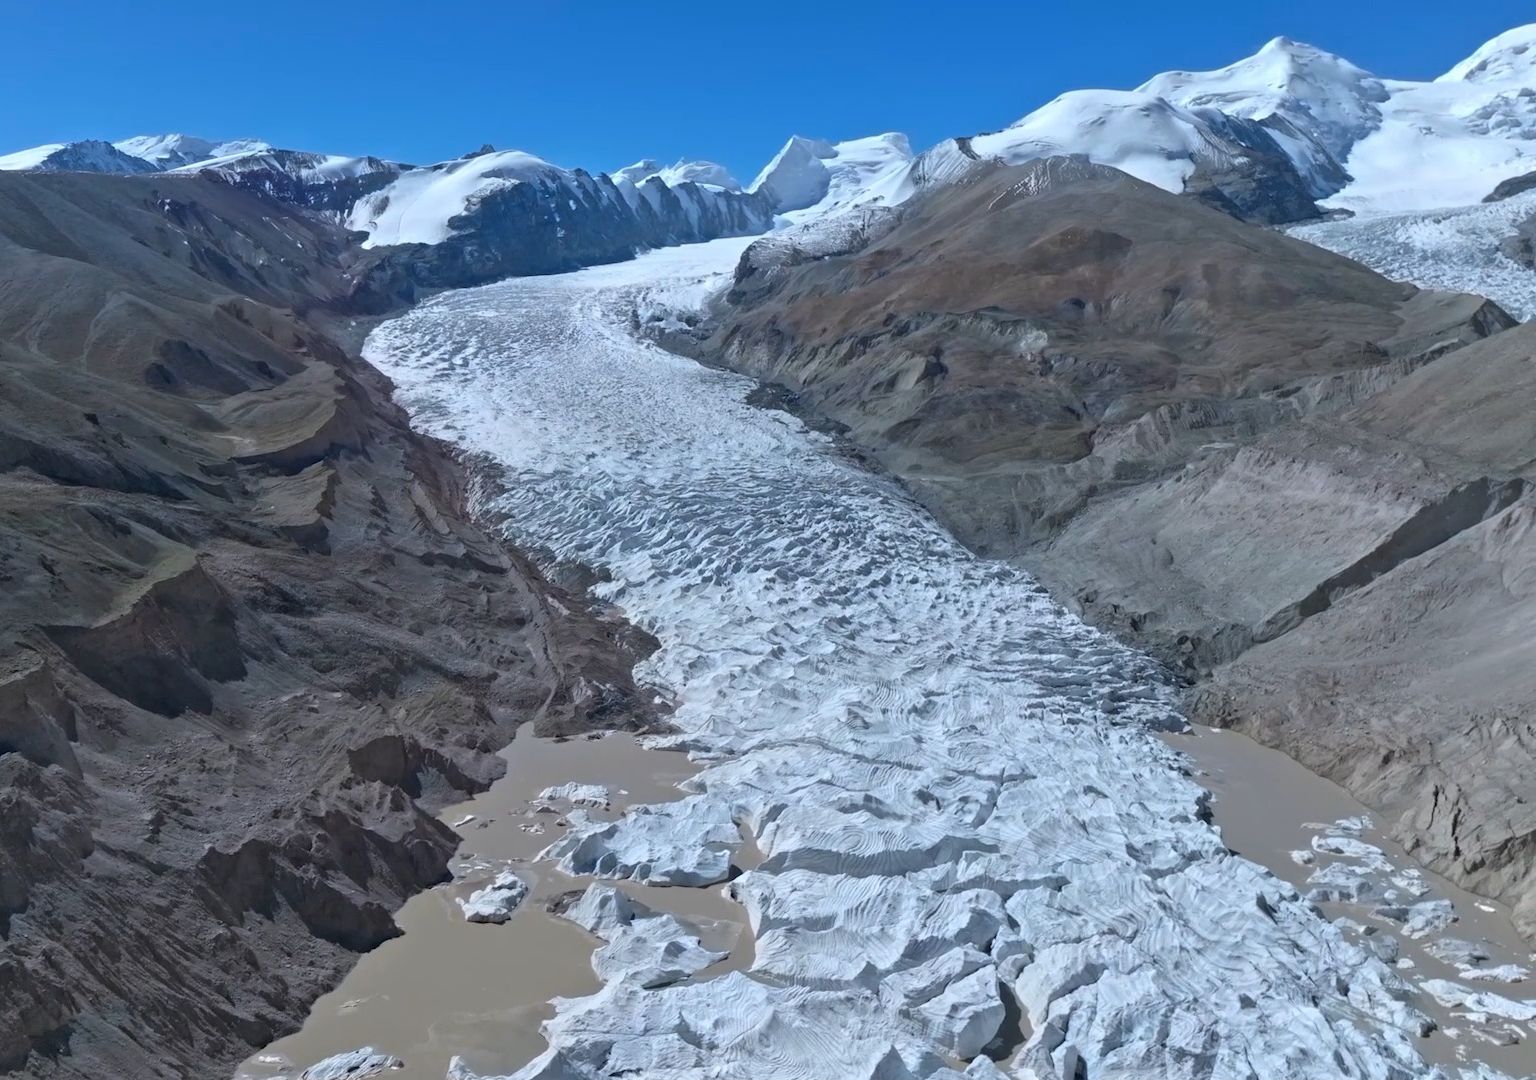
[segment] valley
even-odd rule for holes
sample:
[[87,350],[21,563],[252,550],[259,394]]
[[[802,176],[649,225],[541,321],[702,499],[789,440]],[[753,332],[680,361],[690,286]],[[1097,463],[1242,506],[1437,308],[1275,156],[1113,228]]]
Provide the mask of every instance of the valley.
[[[487,143],[454,158],[462,97],[432,119],[455,139],[393,143],[434,155],[400,161],[349,124],[384,107],[393,79],[352,94],[336,117],[305,108],[324,149],[181,134],[73,138],[0,155],[0,1077],[400,1080],[833,1080],[1509,1080],[1536,1075],[1536,531],[1536,24],[1502,32],[1434,77],[1396,78],[1288,36],[1210,70],[1072,69],[1033,111],[989,131],[790,136],[769,159],[649,157],[602,172]],[[647,133],[672,99],[629,73],[602,122],[640,101]],[[611,73],[591,66],[557,88],[567,107]],[[454,85],[479,76],[454,42]]]

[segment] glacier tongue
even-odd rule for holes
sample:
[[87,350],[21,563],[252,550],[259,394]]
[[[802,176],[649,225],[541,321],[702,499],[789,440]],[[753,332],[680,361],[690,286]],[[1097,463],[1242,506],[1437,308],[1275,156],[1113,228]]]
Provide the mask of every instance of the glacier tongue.
[[[969,555],[897,488],[788,415],[747,406],[752,383],[637,343],[628,330],[633,303],[696,298],[734,264],[744,240],[654,252],[633,263],[440,295],[373,332],[366,354],[397,381],[403,401],[431,431],[501,462],[510,481],[493,503],[519,541],[592,563],[612,576],[598,591],[661,641],[639,674],[676,702],[675,733],[655,739],[705,763],[680,802],[630,809],[613,822],[574,812],[572,830],[545,853],[568,872],[681,886],[730,879],[742,829],[753,835],[764,859],[725,886],[746,911],[756,946],[751,970],[646,989],[626,951],[597,995],[556,1001],[545,1054],[517,1073],[518,1079],[629,1076],[683,1078],[1020,1078],[1133,1077],[1405,1080],[1445,1075],[1423,1063],[1413,1045],[1422,1023],[1394,972],[1320,916],[1292,887],[1224,848],[1184,758],[1155,736],[1180,725],[1171,690],[1147,662],[1070,616],[1019,570]],[[623,922],[589,891],[585,918],[595,927]]]

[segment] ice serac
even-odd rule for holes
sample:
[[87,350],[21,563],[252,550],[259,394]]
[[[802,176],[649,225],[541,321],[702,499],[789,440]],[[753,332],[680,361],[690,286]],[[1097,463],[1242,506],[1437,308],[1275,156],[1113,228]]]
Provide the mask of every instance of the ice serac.
[[571,830],[544,851],[540,857],[556,861],[562,871],[573,876],[588,875],[610,879],[630,879],[646,884],[700,886],[725,880],[730,870],[732,849],[742,841],[728,808],[697,796],[674,803],[634,807],[616,821],[597,820],[579,809],[570,815]]

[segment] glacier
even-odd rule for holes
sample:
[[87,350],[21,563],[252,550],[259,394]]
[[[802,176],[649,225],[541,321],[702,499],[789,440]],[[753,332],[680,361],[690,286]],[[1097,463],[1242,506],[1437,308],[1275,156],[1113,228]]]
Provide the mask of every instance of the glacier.
[[[1495,1075],[1484,1066],[1434,1067],[1420,1057],[1418,991],[1282,880],[1225,848],[1188,760],[1158,736],[1183,727],[1171,688],[1152,664],[1071,616],[1022,571],[971,556],[891,481],[789,414],[749,406],[752,381],[665,353],[632,336],[632,312],[695,304],[725,282],[745,239],[650,252],[630,263],[440,295],[374,330],[364,352],[398,384],[401,400],[428,431],[500,464],[508,481],[480,498],[516,541],[605,571],[598,593],[661,642],[637,674],[675,704],[674,731],[649,743],[686,752],[702,766],[677,802],[631,807],[611,822],[573,811],[571,830],[544,853],[565,872],[595,877],[575,916],[607,936],[624,924],[603,881],[724,890],[744,911],[755,945],[750,969],[710,976],[695,953],[687,926],[662,923],[613,951],[599,993],[555,1001],[544,1053],[516,1073],[517,1080],[630,1076],[880,1078],[1267,1077],[1396,1079]],[[745,835],[761,850],[760,864],[743,858]],[[657,947],[680,959],[656,973]]]

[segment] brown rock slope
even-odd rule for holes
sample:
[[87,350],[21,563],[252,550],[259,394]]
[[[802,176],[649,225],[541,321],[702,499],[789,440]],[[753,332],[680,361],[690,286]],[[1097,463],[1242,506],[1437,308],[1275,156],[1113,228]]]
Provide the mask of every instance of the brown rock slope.
[[197,178],[0,175],[0,1074],[42,1077],[176,1077],[217,1074],[298,1021],[353,958],[397,933],[390,913],[408,894],[443,879],[456,837],[425,811],[456,792],[482,789],[499,770],[493,753],[529,718],[551,727],[650,722],[633,697],[620,628],[601,624],[465,518],[459,471],[438,446],[411,433],[386,380],[322,332],[341,309],[360,304],[347,238],[333,227]]
[[1092,620],[1133,638],[1193,678],[1215,673],[1191,698],[1200,717],[1244,728],[1346,784],[1388,819],[1425,862],[1516,906],[1521,926],[1536,933],[1531,670],[1536,670],[1536,597],[1532,597],[1529,480],[1536,439],[1531,332],[1479,297],[1421,292],[1302,242],[1244,224],[1095,165],[1056,158],[984,176],[853,227],[761,242],[747,251],[712,337],[694,349],[789,388],[838,421],[976,549],[1019,560]]

